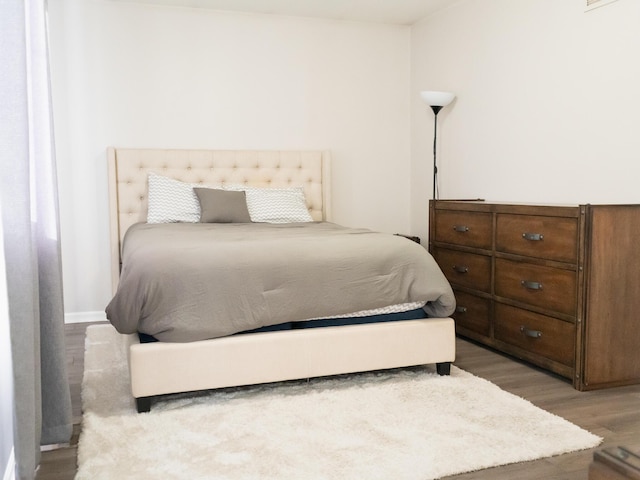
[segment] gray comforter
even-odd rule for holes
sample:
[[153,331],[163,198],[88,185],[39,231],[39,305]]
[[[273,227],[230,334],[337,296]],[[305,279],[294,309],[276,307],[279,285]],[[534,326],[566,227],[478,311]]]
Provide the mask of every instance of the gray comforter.
[[137,224],[130,228],[124,239],[122,272],[117,293],[106,308],[107,317],[120,333],[142,332],[167,342],[185,342],[219,337],[274,324],[340,315],[409,302],[424,302],[428,316],[450,316],[456,304],[450,285],[431,256],[423,247],[402,237],[360,229],[347,228],[327,222],[288,224]]

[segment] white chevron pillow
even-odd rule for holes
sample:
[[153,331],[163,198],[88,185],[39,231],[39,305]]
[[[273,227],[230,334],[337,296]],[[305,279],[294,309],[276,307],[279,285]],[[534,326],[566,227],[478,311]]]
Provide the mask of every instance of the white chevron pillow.
[[[199,222],[200,216],[200,206],[196,195],[193,190],[193,187],[202,187],[205,185],[185,183],[153,173],[148,174],[148,204],[147,223],[164,223],[185,222],[194,223]],[[215,188],[213,185],[208,187]]]
[[241,190],[246,192],[247,205],[252,222],[281,223],[313,222],[313,220],[307,207],[303,188],[302,186],[286,188],[262,188],[231,184],[223,186],[227,190]]

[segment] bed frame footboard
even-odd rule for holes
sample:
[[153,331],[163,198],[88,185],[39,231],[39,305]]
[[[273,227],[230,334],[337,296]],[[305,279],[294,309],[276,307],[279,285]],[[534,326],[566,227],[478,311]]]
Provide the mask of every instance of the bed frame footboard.
[[449,375],[451,363],[455,360],[455,327],[452,318],[430,318],[414,320],[241,335],[188,343],[139,343],[136,335],[129,336],[129,364],[132,392],[138,412],[149,412],[153,398],[159,395],[274,382],[419,365],[435,364],[439,375]]

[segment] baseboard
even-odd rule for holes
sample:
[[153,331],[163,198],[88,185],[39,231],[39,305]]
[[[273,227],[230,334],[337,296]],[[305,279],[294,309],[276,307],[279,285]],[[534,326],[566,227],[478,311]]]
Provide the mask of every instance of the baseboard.
[[106,316],[105,312],[101,311],[91,311],[87,312],[83,312],[65,313],[65,324],[80,323],[97,322],[102,321],[106,321]]
[[14,450],[12,447],[10,454],[6,467],[3,478],[3,480],[15,480],[16,476],[15,475],[15,463]]

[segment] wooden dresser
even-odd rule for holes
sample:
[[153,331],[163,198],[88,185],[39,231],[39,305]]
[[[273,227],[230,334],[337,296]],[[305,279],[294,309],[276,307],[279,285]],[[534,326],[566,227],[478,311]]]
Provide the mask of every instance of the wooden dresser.
[[575,388],[584,390],[640,383],[640,205],[587,205],[561,206],[437,200],[430,202],[429,249],[452,285],[456,295],[457,307],[454,317],[457,333],[571,379]]

